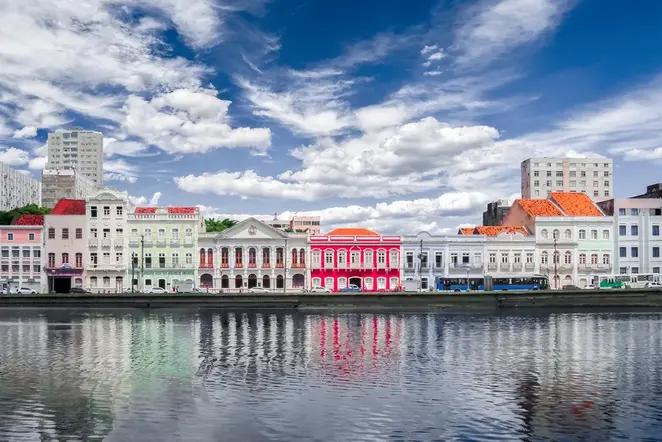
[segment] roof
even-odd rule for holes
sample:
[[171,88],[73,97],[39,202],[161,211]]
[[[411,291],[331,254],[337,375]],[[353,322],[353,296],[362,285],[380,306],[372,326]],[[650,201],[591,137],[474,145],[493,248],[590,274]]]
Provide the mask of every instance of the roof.
[[166,211],[170,214],[195,214],[197,210],[197,207],[168,207]]
[[564,215],[559,208],[550,201],[545,199],[517,199],[514,204],[518,204],[529,216],[562,216]]
[[365,228],[347,227],[343,227],[341,228],[337,228],[330,231],[327,235],[330,236],[378,236],[380,234],[370,229]]
[[495,236],[499,234],[504,233],[511,234],[520,233],[524,235],[528,235],[528,230],[523,226],[475,226],[477,227],[461,228],[458,233],[461,235],[476,235]]
[[558,205],[566,216],[604,216],[603,212],[595,204],[586,194],[579,192],[551,192],[551,200]]
[[85,200],[71,199],[60,199],[50,213],[52,215],[85,215],[86,211]]
[[136,207],[134,213],[137,214],[149,214],[156,213],[157,209],[156,207]]
[[40,226],[44,225],[44,215],[34,214],[23,214],[15,217],[14,218],[11,223],[12,225],[31,226]]

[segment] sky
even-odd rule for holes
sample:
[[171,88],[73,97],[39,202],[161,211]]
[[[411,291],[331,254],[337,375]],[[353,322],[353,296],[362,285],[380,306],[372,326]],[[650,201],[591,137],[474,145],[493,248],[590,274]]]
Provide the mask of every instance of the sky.
[[0,10],[0,160],[38,178],[46,162],[46,139],[48,131],[74,126],[104,132],[104,173],[106,186],[127,191],[136,204],[199,205],[207,216],[223,216],[319,214],[325,228],[341,225],[362,225],[387,233],[451,233],[461,225],[479,224],[487,201],[518,197],[520,161],[533,156],[608,156],[615,159],[615,196],[622,197],[643,193],[646,185],[662,180],[662,1],[642,0],[636,6],[614,0],[345,1],[276,0],[2,0]]

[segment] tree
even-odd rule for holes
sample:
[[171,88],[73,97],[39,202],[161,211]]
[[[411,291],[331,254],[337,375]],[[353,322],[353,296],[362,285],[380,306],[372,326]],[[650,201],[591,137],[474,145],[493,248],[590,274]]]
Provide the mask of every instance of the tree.
[[207,218],[205,220],[206,232],[220,232],[229,228],[237,224],[238,221],[227,218],[223,219]]
[[50,209],[33,204],[28,204],[28,205],[18,208],[13,209],[9,211],[0,211],[0,225],[9,225],[14,217],[18,215],[28,214],[41,215],[45,215],[50,213]]

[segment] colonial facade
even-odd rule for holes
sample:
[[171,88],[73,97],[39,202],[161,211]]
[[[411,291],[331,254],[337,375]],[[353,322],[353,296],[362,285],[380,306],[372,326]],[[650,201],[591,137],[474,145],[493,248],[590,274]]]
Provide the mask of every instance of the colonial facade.
[[446,290],[450,284],[467,284],[469,288],[476,289],[485,275],[489,275],[495,278],[511,278],[531,276],[537,273],[535,253],[535,239],[523,227],[515,228],[499,226],[479,226],[473,228],[461,229],[457,235],[432,235],[426,232],[403,237],[403,252],[404,256],[403,269],[404,285],[407,290]]
[[198,240],[199,286],[205,290],[242,291],[255,287],[260,287],[276,291],[301,291],[309,287],[307,272],[308,255],[307,250],[307,235],[298,233],[286,233],[254,218],[249,218],[222,232],[201,233]]
[[42,241],[44,217],[40,215],[21,215],[12,221],[12,225],[6,226],[0,226],[0,290],[4,290],[8,287],[12,290],[21,287],[26,287],[42,293],[45,289],[45,279],[43,271],[43,250]]
[[161,287],[169,291],[189,291],[196,287],[198,262],[195,254],[197,248],[199,232],[204,232],[204,222],[197,207],[137,207],[128,217],[130,264],[129,272],[133,275],[134,290],[143,291],[155,286]]
[[504,225],[523,225],[535,235],[540,271],[549,277],[550,286],[557,289],[567,285],[576,285],[582,287],[595,283],[598,275],[612,273],[614,252],[613,247],[613,218],[605,215],[595,203],[584,193],[566,192],[552,192],[549,200],[533,200],[517,199],[504,219]]
[[127,193],[106,189],[96,192],[86,200],[86,216],[88,230],[87,234],[89,251],[86,255],[86,288],[90,291],[97,293],[119,293],[130,290],[130,282],[127,278],[127,273],[129,260],[128,251],[127,219],[129,210]]
[[88,253],[87,234],[87,226],[85,200],[61,199],[49,214],[44,217],[45,246],[46,260],[46,272],[48,279],[48,289],[55,292],[67,293],[73,287],[83,287],[85,275],[84,256]]
[[311,258],[311,285],[325,287],[333,291],[339,291],[351,284],[358,286],[362,291],[369,292],[397,290],[401,288],[401,236],[385,236],[369,229],[357,228],[337,228],[325,235],[313,236],[309,238]]

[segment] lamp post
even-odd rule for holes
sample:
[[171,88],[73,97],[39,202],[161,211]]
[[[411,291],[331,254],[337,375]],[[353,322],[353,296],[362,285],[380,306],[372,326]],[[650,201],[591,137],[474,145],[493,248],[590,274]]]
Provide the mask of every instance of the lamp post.
[[286,235],[284,242],[285,245],[283,253],[283,294],[286,294],[287,278],[287,265],[288,249],[287,251],[288,245],[288,238]]
[[420,243],[420,248],[418,256],[418,291],[421,292],[422,290],[422,269],[423,247],[423,241],[421,238]]
[[135,264],[136,256],[135,252],[132,252],[131,259],[131,290],[132,294],[134,293],[134,289],[135,271]]
[[554,284],[556,289],[559,289],[558,284],[557,282],[559,278],[558,277],[558,257],[559,259],[557,248],[557,244],[558,240],[556,236],[554,236],[553,241],[554,251],[553,255],[554,273]]
[[141,268],[140,275],[139,290],[140,291],[142,292],[144,288],[142,290],[141,287],[144,282],[144,234],[141,234]]

